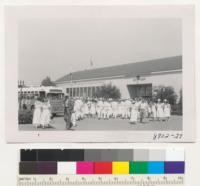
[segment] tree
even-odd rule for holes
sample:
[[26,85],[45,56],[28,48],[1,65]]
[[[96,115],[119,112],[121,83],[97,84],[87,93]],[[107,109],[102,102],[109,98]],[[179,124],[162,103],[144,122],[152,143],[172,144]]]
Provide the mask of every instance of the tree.
[[42,80],[41,85],[44,86],[56,86],[54,82],[52,81],[51,81],[50,77],[47,76],[46,78]]
[[115,86],[111,84],[106,84],[108,85],[103,85],[101,88],[96,91],[96,97],[100,98],[101,97],[107,99],[111,98],[113,99],[117,99],[121,98],[121,94],[119,89]]
[[169,86],[158,86],[153,88],[154,90],[152,91],[156,92],[156,99],[158,99],[158,98],[162,100],[163,101],[165,99],[169,100],[168,101],[171,105],[175,105],[177,102],[177,97],[178,97],[173,87]]
[[182,114],[182,108],[183,110],[182,106],[183,108],[182,103],[182,88],[180,91],[180,96],[178,104],[178,112],[181,116]]

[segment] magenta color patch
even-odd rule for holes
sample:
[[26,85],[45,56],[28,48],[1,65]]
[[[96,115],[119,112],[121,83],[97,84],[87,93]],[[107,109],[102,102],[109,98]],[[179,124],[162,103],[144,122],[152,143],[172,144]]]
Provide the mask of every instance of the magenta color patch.
[[93,162],[89,162],[85,161],[87,162],[83,161],[85,162],[77,162],[76,167],[77,165],[77,174],[94,174],[94,163]]

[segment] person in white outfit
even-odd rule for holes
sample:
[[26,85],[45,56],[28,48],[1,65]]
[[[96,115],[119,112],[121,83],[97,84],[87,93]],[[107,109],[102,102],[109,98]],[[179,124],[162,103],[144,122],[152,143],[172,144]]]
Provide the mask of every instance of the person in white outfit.
[[147,103],[147,114],[148,118],[152,118],[152,103],[153,105],[152,101],[151,101]]
[[126,106],[125,101],[126,100],[122,101],[120,107],[121,105],[121,115],[122,119],[125,119],[126,113]]
[[123,108],[122,104],[122,100],[119,100],[118,105],[118,107],[117,112],[119,117],[122,117],[122,111],[123,110],[122,106]]
[[168,121],[171,115],[171,106],[165,98],[164,103],[164,116],[166,121]]
[[95,118],[96,112],[96,104],[94,100],[92,100],[90,109],[90,113],[92,118]]
[[125,111],[124,116],[125,119],[129,119],[130,117],[130,112],[131,102],[128,98],[124,103],[124,113]]
[[113,119],[114,118],[117,118],[118,112],[118,102],[114,100],[111,102],[112,114]]
[[92,117],[91,108],[91,102],[90,98],[87,99],[88,113],[88,118],[91,118]]
[[72,127],[76,127],[77,126],[76,121],[76,115],[74,110],[73,110],[71,115],[71,119]]
[[74,103],[74,109],[75,117],[77,121],[80,119],[81,115],[81,111],[80,108],[81,110],[80,100],[81,99],[77,98]]
[[37,98],[37,99],[34,104],[33,118],[32,122],[33,126],[37,129],[39,125],[40,126],[41,125],[41,121],[42,107],[42,103],[40,98]]
[[112,115],[112,109],[111,104],[111,100],[107,100],[106,103],[106,119],[109,119]]
[[163,121],[164,119],[164,104],[160,101],[162,100],[158,99],[157,106],[157,117],[159,121]]
[[102,116],[103,102],[101,97],[97,102],[96,109],[98,119],[104,118]]
[[83,109],[85,119],[86,118],[88,118],[89,114],[88,102],[87,101],[83,104]]
[[151,106],[152,112],[152,118],[155,122],[157,119],[157,105],[154,101]]
[[147,110],[147,106],[148,106],[146,101],[143,99],[140,105],[140,123],[143,123],[144,119],[146,116]]
[[108,107],[107,102],[105,99],[103,102],[102,112],[101,110],[102,116],[103,119],[107,119],[107,105]]
[[135,103],[137,102],[133,101],[132,102],[131,106],[131,110],[130,114],[131,112],[130,117],[130,123],[132,124],[136,124],[138,120],[138,107]]
[[135,104],[138,109],[137,115],[139,115],[137,117],[139,121],[140,117],[140,112],[141,100],[138,98],[135,99]]
[[50,103],[48,99],[44,99],[44,101],[42,105],[42,108],[41,121],[42,128],[44,128],[50,125],[51,117],[51,107]]

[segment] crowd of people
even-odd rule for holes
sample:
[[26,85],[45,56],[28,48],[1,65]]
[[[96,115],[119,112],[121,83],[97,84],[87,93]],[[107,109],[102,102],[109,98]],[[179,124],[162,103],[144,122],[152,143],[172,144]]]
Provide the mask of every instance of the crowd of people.
[[35,100],[34,107],[32,123],[33,125],[37,130],[38,127],[42,127],[43,129],[50,126],[51,121],[52,117],[51,110],[51,105],[49,99],[45,98],[38,98]]
[[[124,120],[128,120],[132,124],[148,122],[153,121],[168,121],[171,115],[171,106],[166,98],[162,102],[161,99],[157,99],[157,101],[151,101],[144,98],[126,99],[116,99],[118,100],[110,99],[105,99],[101,98],[97,99],[69,98],[67,95],[64,104],[64,119],[66,123],[67,129],[78,126],[76,122],[87,118],[92,118],[100,120],[104,120],[120,118]],[[52,121],[51,106],[49,99],[45,98],[42,99],[38,97],[34,104],[33,117],[32,123],[35,128],[41,127],[44,128],[48,127]]]
[[167,99],[164,99],[163,102],[159,98],[156,102],[154,101],[150,101],[146,99],[142,98],[130,99],[122,99],[118,100],[108,99],[98,98],[100,99],[87,99],[85,100],[81,98],[75,98],[71,115],[71,121],[74,127],[75,125],[76,127],[76,121],[82,120],[86,118],[97,118],[100,120],[104,120],[120,118],[122,119],[129,120],[131,124],[135,124],[139,122],[142,124],[147,117],[149,119],[146,121],[168,121],[171,115],[171,106],[168,102]]

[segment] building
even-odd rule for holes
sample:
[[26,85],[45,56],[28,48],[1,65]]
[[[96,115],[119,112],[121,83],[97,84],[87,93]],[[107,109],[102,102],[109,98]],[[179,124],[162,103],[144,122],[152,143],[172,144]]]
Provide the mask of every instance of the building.
[[102,85],[106,84],[110,84],[117,86],[120,90],[122,98],[148,97],[150,97],[155,94],[154,89],[155,86],[173,86],[178,96],[182,86],[182,56],[174,56],[176,57],[171,57],[140,62],[126,64],[93,69],[74,72],[67,75],[56,80],[55,82],[58,87],[62,87],[71,97],[94,97],[95,93]]

